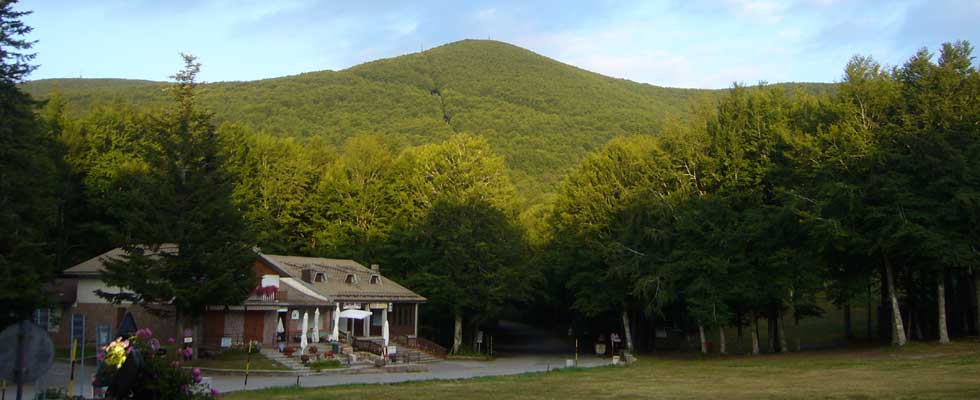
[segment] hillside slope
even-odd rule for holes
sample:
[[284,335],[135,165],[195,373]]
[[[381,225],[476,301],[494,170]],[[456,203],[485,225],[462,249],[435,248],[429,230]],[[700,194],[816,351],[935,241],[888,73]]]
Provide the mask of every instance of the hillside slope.
[[[720,91],[666,88],[606,77],[543,57],[525,49],[497,41],[463,40],[421,52],[366,63],[341,71],[322,71],[258,81],[205,84],[201,94],[202,103],[215,112],[217,122],[236,121],[255,129],[283,136],[318,137],[333,145],[360,133],[379,133],[405,145],[437,141],[456,131],[484,135],[495,149],[507,159],[520,190],[532,198],[548,188],[583,155],[616,136],[657,133],[668,114],[683,121],[694,98],[717,96]],[[69,102],[69,112],[76,116],[98,105],[119,102],[148,107],[161,106],[167,99],[164,82],[106,79],[55,79],[28,82],[22,86],[32,95],[43,100],[55,87]]]

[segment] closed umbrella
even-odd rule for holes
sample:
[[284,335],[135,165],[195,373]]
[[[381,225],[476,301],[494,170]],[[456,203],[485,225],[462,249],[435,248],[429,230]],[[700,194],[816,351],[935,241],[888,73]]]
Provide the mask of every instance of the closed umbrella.
[[285,332],[284,326],[282,318],[278,318],[278,321],[277,328],[276,332],[280,334]]
[[339,341],[339,321],[340,307],[338,302],[335,307],[336,307],[333,315],[332,338],[333,341]]
[[389,328],[389,324],[387,320],[386,319],[383,323],[382,332],[383,342],[386,349],[389,344],[389,335],[390,337]]
[[315,310],[311,338],[311,343],[319,343],[319,336],[320,318],[320,314],[318,306]]
[[301,336],[300,343],[301,351],[301,355],[305,354],[305,350],[308,344],[307,335],[309,319],[309,312],[304,312],[302,324]]

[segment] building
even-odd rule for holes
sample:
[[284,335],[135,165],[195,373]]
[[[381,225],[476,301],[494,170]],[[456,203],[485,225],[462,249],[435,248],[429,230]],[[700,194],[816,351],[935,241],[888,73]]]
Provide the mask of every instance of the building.
[[[351,342],[355,339],[376,340],[381,338],[384,321],[388,321],[390,338],[414,339],[418,333],[418,308],[426,299],[382,275],[377,265],[368,268],[352,260],[273,255],[257,252],[253,267],[260,283],[242,304],[217,304],[208,306],[202,321],[201,345],[207,347],[222,347],[256,341],[269,346],[282,341],[290,345],[299,344],[304,316],[307,320],[307,338],[311,341],[315,324],[321,341],[336,339]],[[85,322],[85,339],[87,343],[102,343],[108,340],[127,311],[132,313],[139,327],[149,327],[160,337],[172,336],[179,339],[184,333],[177,331],[172,307],[166,304],[156,305],[113,304],[97,295],[99,291],[107,293],[123,293],[126,289],[108,286],[99,278],[107,259],[118,259],[127,256],[123,249],[117,248],[67,269],[55,286],[60,306],[35,312],[35,322],[49,329],[56,347],[67,347],[73,318],[78,322],[83,315]],[[156,252],[176,252],[176,245],[163,245]],[[319,310],[319,320],[314,319]]]

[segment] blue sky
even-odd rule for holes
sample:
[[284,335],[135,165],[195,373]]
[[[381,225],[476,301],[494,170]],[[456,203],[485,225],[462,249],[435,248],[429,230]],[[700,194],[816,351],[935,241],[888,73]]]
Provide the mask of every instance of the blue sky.
[[854,54],[870,55],[886,65],[902,64],[918,47],[938,48],[943,41],[965,39],[980,46],[980,0],[891,1],[787,0],[574,1],[417,1],[213,0],[23,0],[14,8],[35,11],[24,20],[33,27],[39,68],[29,79],[64,77],[104,77],[164,80],[180,67],[179,51],[197,55],[204,66],[200,77],[206,81],[253,80],[327,69],[338,70],[371,60],[396,56],[467,38],[502,40],[569,64],[614,77],[663,86],[713,88],[728,87],[732,82],[837,81],[847,60]]

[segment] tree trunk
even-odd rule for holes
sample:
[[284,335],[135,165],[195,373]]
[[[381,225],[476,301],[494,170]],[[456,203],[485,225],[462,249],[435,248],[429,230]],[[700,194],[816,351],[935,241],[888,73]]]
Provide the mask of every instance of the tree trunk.
[[463,322],[461,313],[457,312],[454,319],[454,332],[452,350],[452,354],[457,354],[462,343],[462,326]]
[[866,335],[868,343],[873,341],[873,328],[872,330],[873,322],[873,316],[872,307],[873,303],[872,296],[873,291],[872,288],[872,279],[869,273],[868,280],[867,307],[866,314]]
[[704,356],[708,353],[707,342],[705,335],[704,326],[699,322],[698,326],[699,330],[699,333],[701,352]]
[[937,282],[937,302],[938,322],[939,344],[947,344],[950,342],[948,333],[945,300],[945,286],[944,282],[945,278],[943,273],[940,271]]
[[737,333],[737,344],[736,354],[743,354],[743,328],[742,321],[741,316],[738,320]]
[[758,355],[760,352],[759,340],[758,329],[758,319],[755,315],[753,319],[754,321],[754,329],[751,330],[752,352],[753,355]]
[[893,323],[892,324],[892,344],[899,346],[904,346],[907,342],[902,321],[897,295],[895,289],[893,273],[891,264],[886,255],[882,255],[886,271],[886,275],[888,294],[891,307]]
[[798,352],[802,350],[801,334],[800,323],[800,319],[798,316],[794,316],[794,325],[796,344],[796,351]]
[[720,354],[724,355],[727,354],[726,341],[726,339],[724,329],[722,326],[719,326],[719,350]]
[[980,270],[973,268],[972,270],[974,285],[973,285],[975,301],[976,311],[976,327],[978,335],[980,335]]
[[844,322],[844,328],[845,338],[849,343],[853,338],[852,322],[851,311],[851,307],[849,302],[845,302],[842,307]]
[[195,360],[199,357],[200,342],[203,336],[202,334],[203,330],[203,321],[201,316],[194,316],[192,319],[193,328],[192,355]]
[[626,344],[626,350],[630,353],[634,353],[634,347],[631,333],[629,316],[627,311],[625,307],[622,312],[622,317],[624,328],[624,333]]
[[779,342],[779,352],[781,353],[788,352],[788,348],[787,343],[785,332],[785,326],[782,313],[781,312],[777,312],[778,319],[777,324],[777,331]]
[[771,354],[776,352],[776,338],[775,319],[771,314],[767,316],[767,334],[768,350]]

